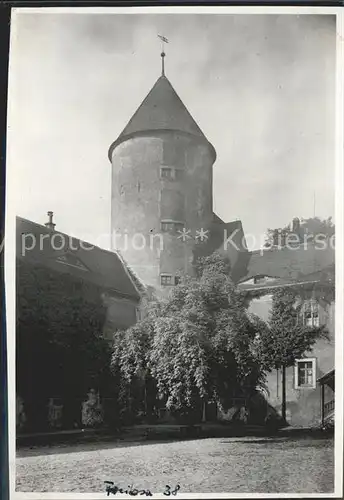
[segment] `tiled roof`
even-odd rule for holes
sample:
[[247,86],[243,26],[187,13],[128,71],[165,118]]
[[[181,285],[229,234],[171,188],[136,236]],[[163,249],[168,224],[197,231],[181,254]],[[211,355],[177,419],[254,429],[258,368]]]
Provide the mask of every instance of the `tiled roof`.
[[110,152],[114,145],[131,136],[140,132],[145,132],[171,130],[185,132],[204,139],[206,138],[203,133],[179,97],[169,81],[165,76],[161,76],[157,81],[122,132],[119,137],[111,147]]
[[[89,243],[83,242],[78,239],[57,231],[52,231],[44,226],[17,216],[16,241],[16,250],[18,259],[41,265],[63,273],[67,273],[118,294],[139,301],[139,293],[119,256],[114,252],[102,249]],[[51,238],[54,235],[53,245]],[[22,238],[24,234],[29,236]],[[35,246],[31,244],[35,241]]]
[[261,276],[266,276],[274,278],[280,278],[289,282],[300,282],[309,280],[328,282],[334,281],[334,274],[335,252],[331,245],[321,248],[313,243],[309,242],[305,245],[293,248],[287,247],[251,252],[246,272],[241,277],[239,281],[244,282],[254,277]]
[[334,386],[335,373],[335,369],[332,369],[332,370],[326,373],[317,380],[320,384],[323,384],[328,382],[331,381]]

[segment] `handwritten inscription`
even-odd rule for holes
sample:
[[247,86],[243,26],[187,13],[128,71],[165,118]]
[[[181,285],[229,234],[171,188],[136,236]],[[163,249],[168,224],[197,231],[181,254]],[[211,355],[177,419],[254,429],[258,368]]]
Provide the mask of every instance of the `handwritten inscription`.
[[[106,485],[106,492],[108,497],[111,494],[116,495],[117,493],[130,495],[131,496],[143,495],[144,496],[154,496],[149,489],[140,489],[136,488],[132,485],[128,485],[126,489],[120,487],[116,485],[111,481],[103,481]],[[180,489],[180,485],[178,484],[173,488],[167,484],[163,493],[165,496],[169,496],[174,495],[175,497]]]

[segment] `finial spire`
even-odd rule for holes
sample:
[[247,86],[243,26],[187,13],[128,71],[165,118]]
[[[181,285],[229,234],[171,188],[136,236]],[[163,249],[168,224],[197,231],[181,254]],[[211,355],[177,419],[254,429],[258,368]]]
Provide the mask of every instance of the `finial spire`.
[[162,46],[161,56],[162,60],[162,76],[165,76],[165,70],[164,59],[166,55],[164,49],[164,44],[169,42],[167,38],[163,36],[158,34],[158,36],[161,40]]

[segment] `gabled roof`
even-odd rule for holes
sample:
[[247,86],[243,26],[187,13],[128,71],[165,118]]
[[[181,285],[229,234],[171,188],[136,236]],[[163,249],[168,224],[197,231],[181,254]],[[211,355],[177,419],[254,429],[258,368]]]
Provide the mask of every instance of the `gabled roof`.
[[205,136],[179,97],[166,76],[162,75],[158,79],[153,87],[141,104],[114,144],[110,148],[109,157],[114,146],[129,137],[140,132],[145,133],[155,131],[161,131],[170,130],[184,132],[206,140]]
[[[313,242],[308,244],[293,248],[287,247],[260,250],[251,252],[249,254],[246,271],[240,278],[240,288],[245,289],[259,289],[286,286],[291,286],[302,283],[323,283],[334,287],[335,277],[335,251],[329,244],[325,248],[317,247]],[[275,283],[257,284],[246,283],[251,279],[259,276],[271,277],[275,279]]]
[[[116,294],[138,301],[140,297],[138,290],[120,258],[115,252],[106,250],[55,230],[53,231],[44,226],[17,216],[16,239],[16,256],[21,261],[26,261],[33,264],[41,265],[62,273],[67,273],[77,278],[87,281]],[[54,236],[54,240],[50,240]]]

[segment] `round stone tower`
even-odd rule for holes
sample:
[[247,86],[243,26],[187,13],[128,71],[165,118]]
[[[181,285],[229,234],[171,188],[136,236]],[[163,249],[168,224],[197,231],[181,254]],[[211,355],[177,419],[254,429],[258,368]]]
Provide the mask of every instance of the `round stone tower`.
[[178,96],[163,72],[119,137],[109,148],[109,156],[112,166],[112,192],[111,215],[112,244],[114,249],[119,251],[126,263],[143,282],[158,289],[168,289],[177,282],[179,272],[192,272],[193,250],[197,243],[196,232],[208,227],[213,217],[212,196],[212,167],[216,157],[215,150],[206,138]]

